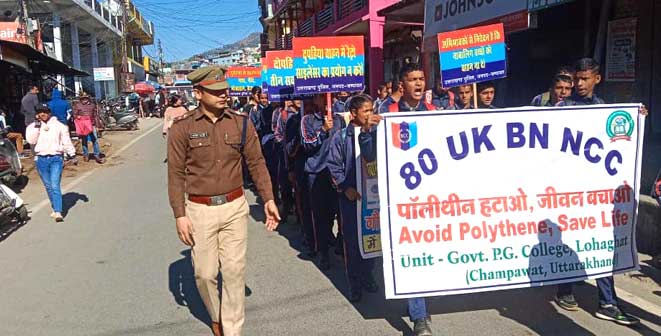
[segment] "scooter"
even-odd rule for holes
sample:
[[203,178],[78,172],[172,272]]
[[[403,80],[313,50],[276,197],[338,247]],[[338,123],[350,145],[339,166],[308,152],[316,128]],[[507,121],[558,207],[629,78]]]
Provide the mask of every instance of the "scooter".
[[7,137],[10,128],[6,127],[0,130],[0,181],[6,185],[10,186],[14,186],[17,181],[22,174],[23,168],[16,149],[11,141]]
[[13,223],[24,223],[30,219],[27,208],[21,197],[16,194],[13,190],[4,184],[0,184],[0,226],[7,225]]
[[101,118],[104,125],[104,129],[109,130],[137,130],[139,122],[137,111],[135,107],[125,108],[124,105],[123,100],[120,96],[119,99],[106,101],[102,101],[102,109]]

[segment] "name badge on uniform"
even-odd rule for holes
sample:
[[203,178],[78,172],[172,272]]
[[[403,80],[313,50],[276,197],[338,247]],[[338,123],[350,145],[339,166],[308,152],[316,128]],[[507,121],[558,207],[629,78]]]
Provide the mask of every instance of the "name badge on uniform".
[[208,133],[206,132],[202,133],[190,133],[189,135],[189,139],[197,139],[208,138]]

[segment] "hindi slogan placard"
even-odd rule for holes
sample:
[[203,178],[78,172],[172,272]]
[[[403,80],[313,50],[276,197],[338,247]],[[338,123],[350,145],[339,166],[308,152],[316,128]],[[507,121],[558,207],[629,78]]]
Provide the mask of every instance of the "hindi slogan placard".
[[263,57],[260,60],[260,66],[262,70],[261,72],[262,74],[261,84],[262,90],[263,93],[268,94],[267,78],[268,74],[268,68],[266,65],[266,59],[267,58]]
[[227,74],[226,78],[230,86],[230,96],[237,97],[245,97],[250,96],[252,87],[257,86],[261,86],[262,77],[261,68],[259,67],[237,66],[233,66],[228,68]]
[[339,36],[337,37],[297,37],[293,39],[295,78],[295,90],[297,94],[313,94],[346,91],[362,91],[364,87],[365,58],[364,53],[364,36]]
[[504,27],[502,23],[460,30],[438,34],[439,60],[440,64],[442,85],[447,88],[492,80],[506,77],[506,51]]
[[383,264],[387,299],[443,295],[547,285],[602,277],[638,269],[635,240],[644,119],[638,115],[639,105],[625,104],[541,109],[520,108],[471,112],[429,112],[385,114],[378,131],[378,154]]
[[[380,221],[380,206],[378,182],[377,161],[375,160],[369,161],[361,154],[359,142],[359,137],[356,136],[354,140],[357,189],[362,198],[357,203],[357,208],[359,247],[361,255],[364,259],[373,258],[381,256]],[[360,128],[356,127],[354,134],[360,134]]]
[[290,100],[294,98],[294,75],[293,54],[292,50],[281,50],[277,51],[266,51],[266,65],[267,71],[266,78],[268,99],[271,101],[278,102],[286,100]]

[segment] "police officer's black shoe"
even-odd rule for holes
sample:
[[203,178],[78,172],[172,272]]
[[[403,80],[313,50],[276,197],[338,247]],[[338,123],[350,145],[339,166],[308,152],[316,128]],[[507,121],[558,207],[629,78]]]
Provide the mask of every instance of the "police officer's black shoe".
[[416,320],[414,322],[413,335],[416,336],[432,336],[431,323],[431,319],[432,318],[428,317],[427,318]]
[[321,252],[320,253],[319,263],[319,267],[322,271],[326,271],[330,269],[330,259],[328,251],[323,251]]

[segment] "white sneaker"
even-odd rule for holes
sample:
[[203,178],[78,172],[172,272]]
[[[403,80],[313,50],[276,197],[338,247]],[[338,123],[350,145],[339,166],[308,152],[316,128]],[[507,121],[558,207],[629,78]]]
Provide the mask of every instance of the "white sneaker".
[[54,216],[55,222],[62,222],[64,221],[63,216],[59,213],[56,212]]
[[53,211],[50,215],[51,218],[55,218],[56,217],[56,213],[54,212]]

